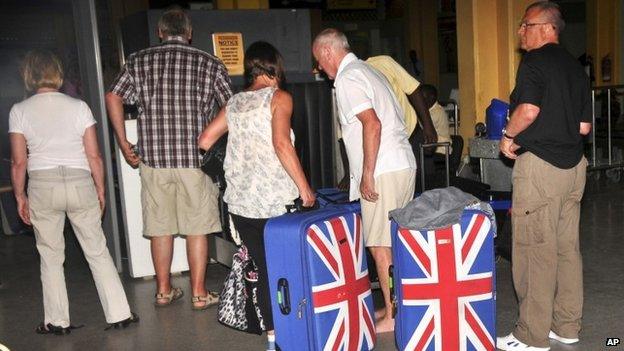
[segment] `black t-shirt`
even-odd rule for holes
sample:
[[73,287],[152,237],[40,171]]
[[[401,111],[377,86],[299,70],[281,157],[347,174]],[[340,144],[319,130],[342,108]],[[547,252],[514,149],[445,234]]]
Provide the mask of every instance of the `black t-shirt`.
[[589,79],[579,62],[560,45],[550,43],[526,53],[520,64],[516,80],[516,85],[510,97],[511,102],[510,111],[514,110],[519,104],[528,103],[538,106],[540,111],[535,121],[515,137],[515,142],[522,147],[525,151],[529,151],[544,160],[559,168],[568,169],[576,166],[583,156],[583,142],[579,130],[581,122],[591,122],[591,107]]

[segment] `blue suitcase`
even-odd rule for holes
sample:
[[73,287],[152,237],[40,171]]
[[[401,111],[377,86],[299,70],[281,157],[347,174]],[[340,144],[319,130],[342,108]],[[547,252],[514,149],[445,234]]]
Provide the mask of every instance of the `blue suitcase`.
[[376,338],[374,324],[374,311],[361,228],[360,209],[358,204],[331,205],[323,209],[308,212],[288,214],[269,220],[265,228],[265,245],[274,323],[277,343],[284,351],[325,350],[342,350],[357,351],[373,349]]
[[322,208],[333,205],[338,204],[344,204],[349,203],[349,193],[341,190],[337,188],[323,188],[316,191],[317,201],[320,208]]
[[397,345],[400,350],[455,351],[482,350],[495,350],[495,275],[493,239],[494,233],[490,220],[486,213],[478,210],[465,210],[459,223],[439,230],[421,231],[400,228],[396,222],[392,222],[393,268],[393,299],[396,308],[395,325],[395,336]]

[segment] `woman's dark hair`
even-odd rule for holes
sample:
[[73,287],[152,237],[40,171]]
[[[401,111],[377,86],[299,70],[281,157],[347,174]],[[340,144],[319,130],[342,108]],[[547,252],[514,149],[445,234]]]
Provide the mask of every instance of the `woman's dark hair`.
[[271,78],[276,78],[281,89],[285,81],[283,58],[277,49],[272,45],[263,41],[258,41],[251,44],[245,53],[244,64],[245,88],[251,86],[256,78],[262,75],[266,75]]

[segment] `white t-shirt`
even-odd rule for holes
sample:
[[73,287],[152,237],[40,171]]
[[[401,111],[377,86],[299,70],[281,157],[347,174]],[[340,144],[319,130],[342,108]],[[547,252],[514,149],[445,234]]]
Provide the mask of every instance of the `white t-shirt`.
[[59,92],[38,93],[13,106],[10,112],[9,123],[9,133],[18,133],[24,135],[28,149],[28,160],[27,171],[55,168],[61,166],[90,170],[83,143],[83,136],[86,129],[96,123],[88,106],[85,102],[68,96]]
[[397,100],[387,79],[378,71],[371,66],[358,59],[353,53],[348,53],[340,63],[335,81],[336,93],[340,123],[342,127],[342,134],[349,162],[351,180],[350,191],[350,199],[354,200],[360,197],[359,188],[362,176],[363,166],[363,127],[356,115],[372,107],[381,122],[381,139],[374,172],[374,177],[387,173],[410,168],[416,169],[416,161],[411,147],[409,143],[403,116],[403,112]]

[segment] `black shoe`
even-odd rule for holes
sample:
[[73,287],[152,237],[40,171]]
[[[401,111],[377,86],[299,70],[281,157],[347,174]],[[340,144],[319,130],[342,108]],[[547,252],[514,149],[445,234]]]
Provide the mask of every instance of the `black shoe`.
[[128,318],[118,322],[112,323],[109,324],[107,328],[105,328],[105,330],[116,329],[122,329],[128,327],[130,324],[139,322],[140,319],[139,319],[138,315],[132,312],[131,311],[131,316]]
[[45,335],[48,334],[61,335],[65,335],[70,334],[72,329],[77,329],[83,327],[83,325],[77,326],[70,325],[69,327],[62,327],[53,325],[49,323],[46,325],[42,322],[35,330],[37,334],[41,334]]

